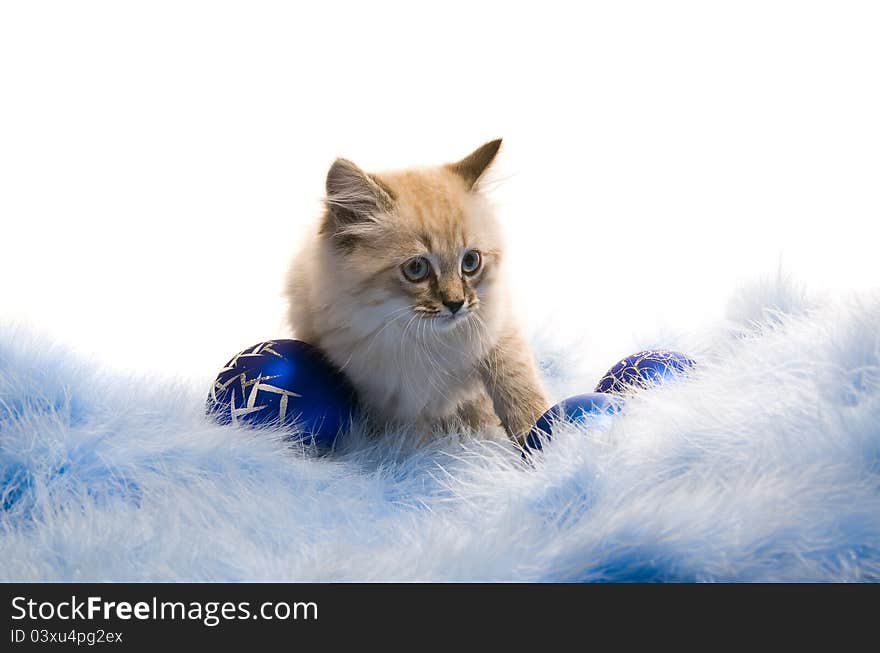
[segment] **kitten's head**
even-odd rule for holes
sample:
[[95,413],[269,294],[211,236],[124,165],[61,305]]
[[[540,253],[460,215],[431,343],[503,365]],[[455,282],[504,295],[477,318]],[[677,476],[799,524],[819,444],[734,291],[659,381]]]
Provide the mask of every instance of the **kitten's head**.
[[442,166],[373,174],[366,173],[351,162],[340,158],[332,164],[326,180],[327,209],[321,224],[321,236],[328,245],[329,263],[350,289],[357,304],[382,322],[430,320],[431,332],[453,330],[466,323],[487,324],[495,305],[501,304],[500,271],[502,251],[501,234],[488,202],[479,191],[479,181],[495,158],[501,144],[500,139],[485,144],[460,161]]

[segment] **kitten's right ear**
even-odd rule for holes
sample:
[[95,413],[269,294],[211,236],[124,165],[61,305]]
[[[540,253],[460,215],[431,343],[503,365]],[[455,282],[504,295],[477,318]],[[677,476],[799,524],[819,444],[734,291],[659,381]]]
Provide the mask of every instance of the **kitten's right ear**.
[[342,236],[347,233],[347,229],[359,223],[369,221],[376,213],[391,210],[394,205],[394,195],[390,188],[383,184],[375,177],[366,173],[349,160],[338,158],[330,167],[326,180],[326,203],[328,211],[322,231],[329,234]]

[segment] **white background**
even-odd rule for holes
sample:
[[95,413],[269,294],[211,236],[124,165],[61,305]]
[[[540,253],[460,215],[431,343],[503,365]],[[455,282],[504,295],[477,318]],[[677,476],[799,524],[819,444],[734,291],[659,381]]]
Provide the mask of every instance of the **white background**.
[[494,195],[507,230],[523,318],[531,325],[550,323],[584,335],[611,363],[643,335],[688,330],[721,315],[730,293],[741,281],[775,274],[779,265],[812,288],[848,291],[880,286],[876,239],[880,205],[880,13],[876,3],[818,2],[569,2],[297,3],[155,2],[5,2],[0,13],[0,324],[28,324],[111,368],[209,377],[233,352],[265,338],[284,336],[282,278],[299,233],[317,215],[325,171],[335,156],[347,156],[368,170],[456,160],[489,138],[506,138]]

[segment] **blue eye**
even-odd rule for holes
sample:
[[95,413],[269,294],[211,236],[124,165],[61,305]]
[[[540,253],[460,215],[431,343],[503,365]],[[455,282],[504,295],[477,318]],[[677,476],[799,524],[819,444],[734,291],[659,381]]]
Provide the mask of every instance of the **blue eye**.
[[429,261],[424,257],[419,256],[410,259],[402,265],[402,271],[404,275],[409,281],[414,282],[424,281],[429,275],[431,268]]
[[469,275],[476,273],[480,268],[482,261],[480,252],[476,250],[469,250],[463,255],[461,266],[462,272]]

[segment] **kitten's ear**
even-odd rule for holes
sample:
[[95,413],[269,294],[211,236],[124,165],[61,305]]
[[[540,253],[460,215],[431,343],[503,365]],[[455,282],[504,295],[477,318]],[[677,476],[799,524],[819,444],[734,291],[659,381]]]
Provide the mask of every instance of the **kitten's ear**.
[[368,220],[371,216],[380,211],[390,211],[394,205],[394,193],[375,177],[366,173],[349,160],[339,158],[333,163],[328,172],[326,180],[326,202],[328,210],[327,220],[332,222],[323,226],[331,233],[336,233],[351,225]]
[[485,144],[480,147],[463,159],[447,166],[452,171],[461,177],[465,182],[469,190],[474,188],[475,185],[494,160],[501,146],[502,139],[496,139]]

